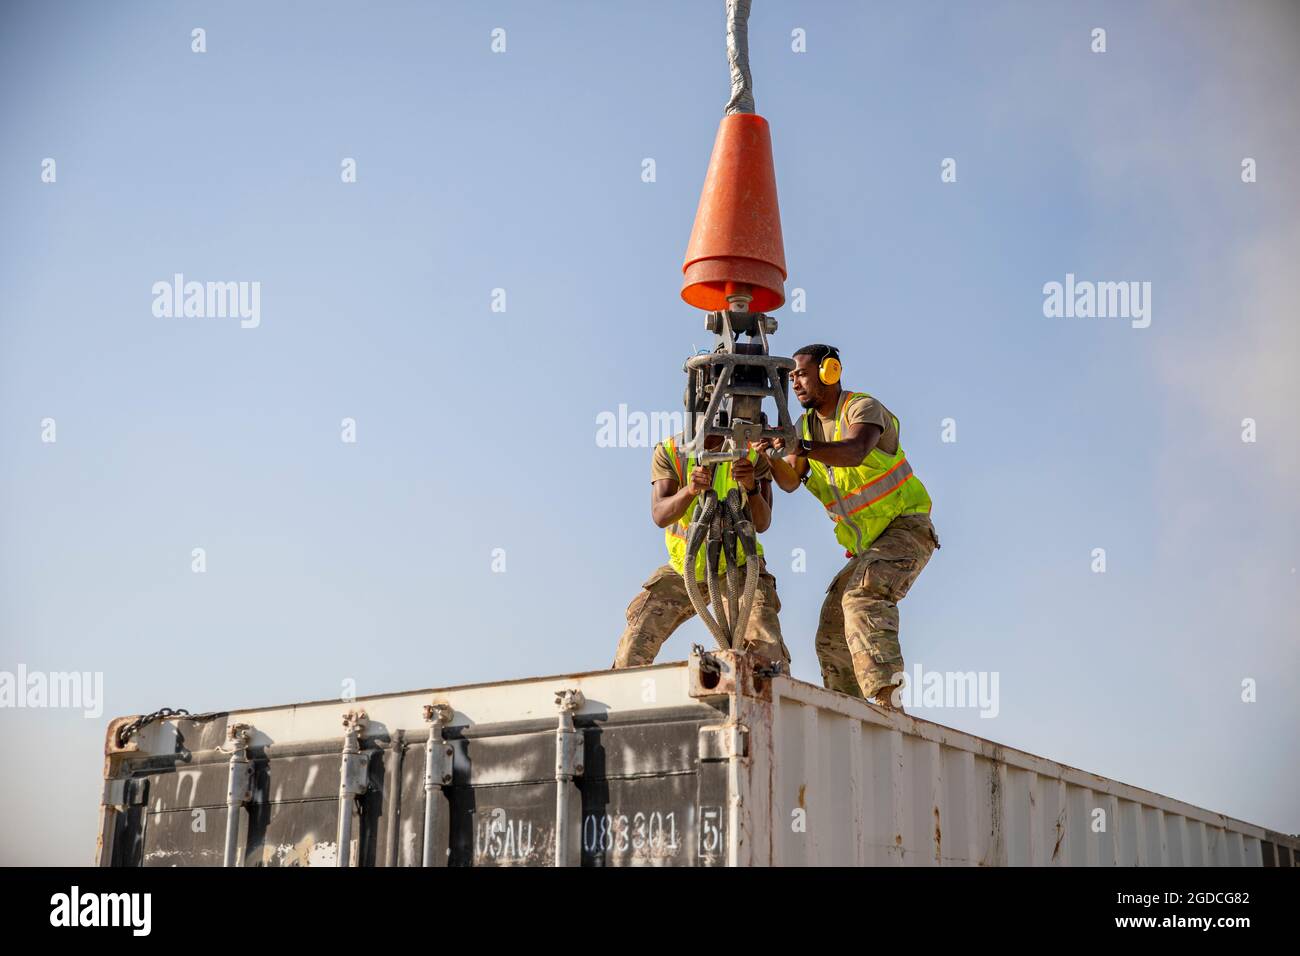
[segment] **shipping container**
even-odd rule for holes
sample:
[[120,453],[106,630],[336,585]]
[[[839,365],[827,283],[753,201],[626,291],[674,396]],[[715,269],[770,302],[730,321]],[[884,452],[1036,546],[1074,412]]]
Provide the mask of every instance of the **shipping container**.
[[119,718],[108,729],[97,864],[105,866],[669,866],[842,865],[879,866],[1300,865],[1299,839],[792,679],[759,657],[695,649],[688,662],[211,714]]

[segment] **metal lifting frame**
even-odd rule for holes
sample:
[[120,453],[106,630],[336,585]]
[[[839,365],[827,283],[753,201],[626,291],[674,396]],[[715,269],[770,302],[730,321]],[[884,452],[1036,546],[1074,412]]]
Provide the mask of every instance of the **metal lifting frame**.
[[[763,438],[781,438],[791,448],[797,436],[787,408],[789,375],[795,364],[792,359],[768,355],[767,335],[776,331],[777,321],[768,314],[747,312],[747,295],[732,297],[737,310],[710,312],[704,326],[718,338],[713,352],[693,357],[684,364],[688,376],[685,441],[681,451],[704,465],[739,459],[747,453],[750,443]],[[741,650],[758,582],[757,540],[747,504],[734,487],[722,501],[711,488],[701,496],[687,531],[687,549],[683,575],[690,602],[722,650]],[[695,579],[696,556],[702,546],[705,550],[708,604],[700,594]],[[772,398],[777,405],[778,427],[767,428],[762,410],[763,399]],[[720,556],[727,555],[725,605],[719,580]],[[743,586],[735,559],[738,543],[746,556]],[[706,440],[713,435],[725,439],[720,450],[706,449]],[[749,351],[739,351],[736,338],[742,334],[750,335]],[[745,369],[744,377],[760,381],[735,381],[737,369]],[[697,410],[707,393],[707,405],[702,413]],[[728,415],[725,426],[719,418],[724,412]]]
[[[768,354],[767,335],[776,331],[776,319],[765,314],[740,311],[718,311],[707,314],[705,328],[716,335],[718,344],[714,351],[689,358],[683,366],[688,375],[688,386],[683,453],[694,457],[703,465],[740,458],[746,454],[749,443],[764,438],[783,438],[789,447],[797,438],[787,407],[790,371],[796,366],[793,359]],[[778,423],[776,428],[767,427],[763,422],[762,400],[772,398],[777,405]],[[762,371],[763,384],[733,382],[737,367]],[[758,339],[758,352],[737,351],[737,338],[741,333]],[[710,435],[729,439],[720,451],[705,449],[705,441]],[[698,410],[697,396],[709,392],[708,404],[702,413]],[[718,423],[719,413],[728,412],[727,426]],[[711,383],[704,380],[710,371],[717,379]]]

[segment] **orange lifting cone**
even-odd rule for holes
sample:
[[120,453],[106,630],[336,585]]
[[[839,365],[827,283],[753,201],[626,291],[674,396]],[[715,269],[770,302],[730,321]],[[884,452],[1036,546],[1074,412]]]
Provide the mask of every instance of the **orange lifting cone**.
[[754,113],[738,113],[724,116],[718,130],[683,267],[684,281],[681,296],[690,306],[709,311],[740,309],[728,302],[728,295],[736,292],[752,295],[748,311],[765,312],[779,308],[784,302],[785,262],[768,121]]

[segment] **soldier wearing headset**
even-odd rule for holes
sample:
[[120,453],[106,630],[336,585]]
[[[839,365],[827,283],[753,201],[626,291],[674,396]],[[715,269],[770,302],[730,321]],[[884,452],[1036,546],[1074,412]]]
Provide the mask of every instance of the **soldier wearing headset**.
[[[816,343],[794,352],[796,366],[791,373],[791,386],[805,412],[796,426],[800,440],[787,459],[769,458],[773,480],[784,490],[792,493],[802,482],[824,507],[849,561],[830,583],[820,617],[815,643],[825,687],[857,697],[870,698],[885,709],[903,710],[897,698],[895,674],[904,673],[897,606],[940,545],[930,517],[931,499],[902,451],[899,420],[882,403],[866,393],[845,391],[840,383],[842,367],[836,348]],[[754,445],[758,450],[785,449],[784,440],[764,440]]]

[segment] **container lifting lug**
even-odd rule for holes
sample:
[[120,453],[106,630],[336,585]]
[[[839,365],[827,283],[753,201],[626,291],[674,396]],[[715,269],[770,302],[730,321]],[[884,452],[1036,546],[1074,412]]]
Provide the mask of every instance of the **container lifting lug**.
[[688,663],[689,687],[688,692],[692,697],[702,699],[712,699],[726,697],[735,691],[734,652],[711,653],[698,644],[692,648]]

